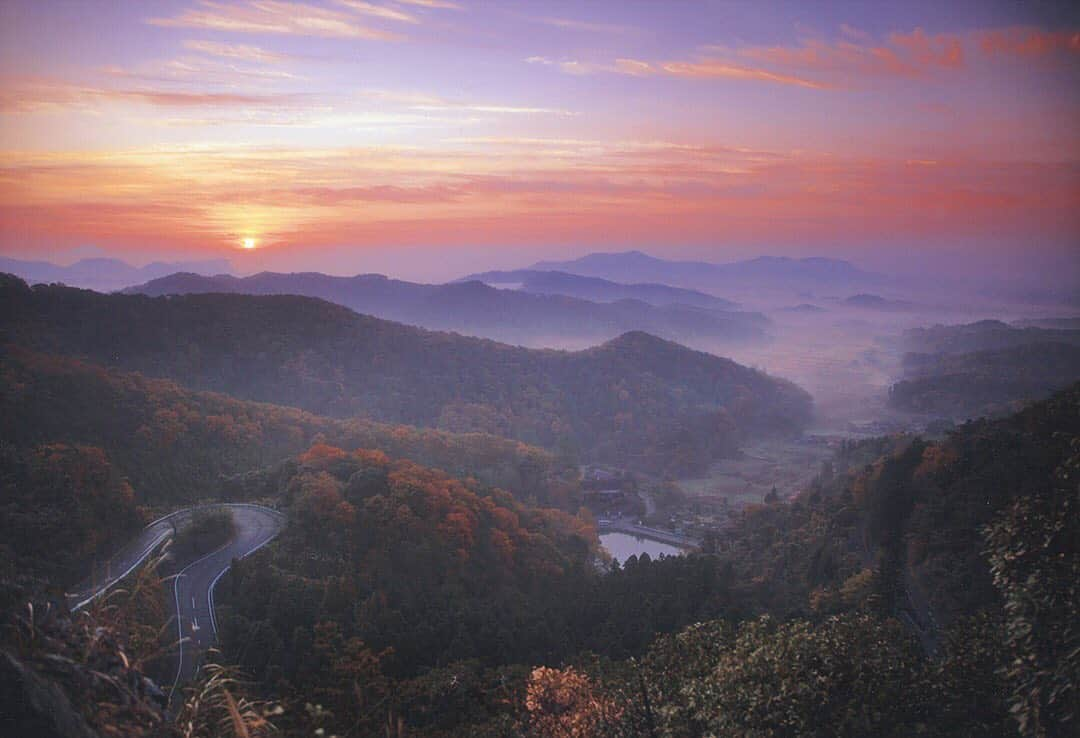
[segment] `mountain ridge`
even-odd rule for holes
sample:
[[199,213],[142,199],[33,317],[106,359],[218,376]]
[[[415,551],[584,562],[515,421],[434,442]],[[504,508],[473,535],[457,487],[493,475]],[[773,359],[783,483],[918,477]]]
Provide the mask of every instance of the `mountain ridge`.
[[173,262],[154,261],[141,267],[134,266],[119,259],[104,257],[93,257],[82,259],[66,266],[44,261],[23,260],[0,256],[0,272],[15,274],[30,283],[62,283],[77,287],[109,291],[117,290],[137,282],[158,278],[179,271],[185,271],[202,274],[218,274],[231,273],[232,267],[227,259]]
[[654,305],[681,305],[727,311],[737,308],[739,303],[699,291],[681,288],[654,282],[645,282],[626,284],[597,277],[592,277],[560,271],[541,271],[530,269],[504,271],[490,271],[471,274],[456,281],[478,280],[490,284],[521,283],[520,290],[541,294],[559,294],[602,302],[615,301],[626,298],[635,298]]
[[537,262],[527,269],[542,271],[561,271],[619,281],[658,281],[666,284],[707,289],[713,287],[744,286],[748,281],[761,286],[783,287],[800,286],[836,286],[856,284],[877,284],[886,280],[883,275],[865,271],[848,261],[826,257],[808,257],[802,258],[766,256],[726,263],[662,259],[638,250],[622,252],[594,252],[573,260]]
[[568,339],[605,340],[626,331],[641,329],[672,339],[751,340],[763,338],[767,319],[759,314],[714,311],[695,306],[678,304],[655,305],[641,300],[598,302],[561,294],[537,294],[516,290],[498,289],[477,280],[458,281],[440,285],[414,283],[373,274],[342,277],[312,272],[290,273],[262,272],[246,277],[177,273],[124,289],[123,293],[156,296],[171,294],[220,293],[264,295],[293,294],[324,299],[365,314],[437,330],[448,330],[505,342],[532,345]]

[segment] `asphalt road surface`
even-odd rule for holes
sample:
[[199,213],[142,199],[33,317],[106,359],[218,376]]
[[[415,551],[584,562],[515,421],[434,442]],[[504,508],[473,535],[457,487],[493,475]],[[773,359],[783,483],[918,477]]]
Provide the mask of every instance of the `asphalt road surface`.
[[107,560],[95,564],[93,573],[70,592],[66,593],[67,603],[72,611],[79,610],[107,591],[146,560],[159,546],[174,535],[176,526],[181,525],[191,516],[192,510],[181,510],[158,519],[144,528],[141,532]]
[[196,676],[204,651],[217,642],[217,625],[213,608],[213,593],[215,585],[228,570],[232,561],[249,555],[271,541],[284,526],[285,515],[266,507],[249,504],[226,504],[181,510],[154,521],[106,561],[96,565],[93,575],[65,595],[71,611],[81,609],[103,594],[139,566],[189,521],[194,511],[202,509],[227,509],[232,513],[235,529],[234,535],[225,545],[191,562],[177,562],[182,568],[172,580],[172,596],[178,644],[176,675],[171,685],[170,698],[178,685]]
[[197,674],[202,654],[217,641],[217,625],[213,608],[213,594],[215,585],[228,570],[232,561],[249,555],[271,541],[283,528],[285,517],[280,513],[257,505],[230,505],[235,526],[235,533],[232,539],[222,547],[192,562],[179,571],[173,580],[173,596],[179,644],[176,675],[170,693],[170,698],[178,685],[190,680]]

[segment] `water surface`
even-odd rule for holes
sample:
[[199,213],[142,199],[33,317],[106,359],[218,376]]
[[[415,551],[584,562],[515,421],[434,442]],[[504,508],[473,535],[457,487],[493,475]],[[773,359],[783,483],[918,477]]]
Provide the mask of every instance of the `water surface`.
[[622,565],[631,555],[639,556],[644,553],[648,553],[650,557],[654,559],[661,555],[678,555],[682,553],[681,549],[667,544],[621,532],[608,532],[600,535],[600,541],[604,548]]

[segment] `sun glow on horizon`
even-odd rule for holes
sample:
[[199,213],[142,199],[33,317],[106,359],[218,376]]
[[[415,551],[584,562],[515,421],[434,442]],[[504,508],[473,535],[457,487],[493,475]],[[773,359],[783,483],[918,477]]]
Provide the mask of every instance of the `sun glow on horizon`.
[[[1080,16],[1045,17],[1029,3],[973,3],[945,11],[932,0],[899,4],[816,2],[810,27],[798,3],[760,3],[733,22],[722,4],[591,2],[580,17],[552,18],[552,3],[522,0],[520,12],[461,0],[303,0],[299,2],[163,0],[153,3],[107,3],[110,12],[86,13],[87,4],[5,0],[0,36],[0,255],[51,253],[62,261],[84,244],[150,261],[181,254],[246,258],[292,270],[322,257],[348,271],[369,258],[395,260],[402,247],[464,250],[520,248],[542,260],[546,249],[620,250],[643,247],[694,258],[724,253],[867,254],[905,261],[908,247],[930,255],[945,247],[977,260],[988,247],[1024,260],[1025,244],[1054,260],[1075,250],[1080,202],[1076,176],[1080,142],[1069,123],[1080,110]],[[433,273],[456,279],[453,257],[432,264]]]

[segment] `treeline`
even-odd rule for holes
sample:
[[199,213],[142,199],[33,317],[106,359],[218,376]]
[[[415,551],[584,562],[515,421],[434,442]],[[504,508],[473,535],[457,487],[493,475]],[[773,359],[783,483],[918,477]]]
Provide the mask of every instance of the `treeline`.
[[641,333],[629,333],[588,351],[570,352],[529,350],[445,333],[435,333],[359,315],[316,299],[287,296],[193,295],[164,298],[101,294],[58,286],[29,287],[13,276],[0,277],[0,331],[7,341],[45,352],[79,356],[122,369],[175,380],[195,389],[218,391],[246,399],[290,405],[332,417],[362,417],[461,432],[487,432],[560,451],[565,457],[610,462],[671,475],[699,470],[750,435],[798,432],[810,420],[811,400],[800,388],[751,369]]

